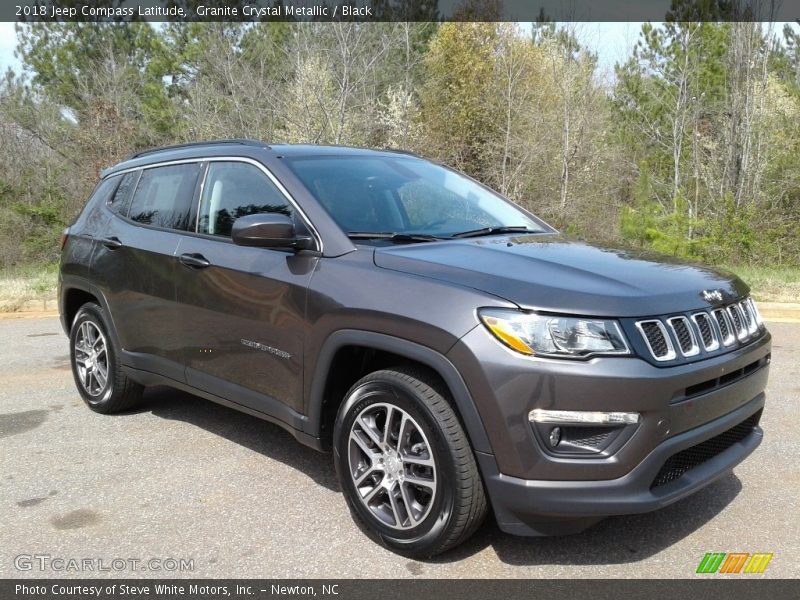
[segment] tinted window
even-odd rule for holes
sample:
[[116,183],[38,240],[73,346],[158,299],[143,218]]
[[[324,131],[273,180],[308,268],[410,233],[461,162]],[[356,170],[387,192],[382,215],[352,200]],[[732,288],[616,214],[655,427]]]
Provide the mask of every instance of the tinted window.
[[430,234],[442,237],[485,227],[516,226],[525,227],[534,231],[543,231],[543,226],[504,198],[460,174],[427,161],[405,156],[327,156],[290,159],[286,162],[303,183],[315,196],[345,232],[401,232]]
[[253,214],[268,213],[279,213],[292,217],[292,210],[285,197],[266,175],[254,165],[238,162],[210,162],[201,200],[197,232],[221,236],[230,236],[233,222],[240,217]]
[[129,218],[140,223],[166,228],[184,230],[188,229],[190,218],[192,200],[200,167],[200,163],[192,163],[152,168],[143,170],[132,201],[129,213]]
[[124,175],[115,192],[108,202],[110,208],[114,211],[126,215],[127,207],[140,173],[139,171],[134,171]]
[[98,203],[94,206],[98,206],[109,201],[120,181],[120,176],[112,176],[100,182],[95,189],[90,199],[91,203]]

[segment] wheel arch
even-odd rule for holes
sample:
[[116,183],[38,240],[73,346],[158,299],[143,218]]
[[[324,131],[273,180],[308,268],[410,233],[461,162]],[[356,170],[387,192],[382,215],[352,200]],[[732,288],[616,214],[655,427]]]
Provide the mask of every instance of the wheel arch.
[[59,301],[60,319],[65,333],[69,336],[71,327],[75,317],[82,306],[88,302],[94,302],[101,307],[110,326],[108,334],[112,337],[117,347],[121,348],[114,320],[105,296],[99,288],[85,280],[65,277],[62,282]]
[[326,418],[332,411],[334,416],[344,397],[329,397],[331,391],[336,389],[335,385],[337,360],[341,358],[341,353],[353,348],[376,352],[425,367],[438,376],[447,387],[455,404],[454,408],[460,417],[474,451],[492,454],[491,446],[480,415],[463,379],[454,365],[441,353],[414,342],[375,332],[348,329],[336,331],[327,338],[320,351],[312,377],[311,387],[306,407],[306,434],[322,439],[331,432],[325,432]]

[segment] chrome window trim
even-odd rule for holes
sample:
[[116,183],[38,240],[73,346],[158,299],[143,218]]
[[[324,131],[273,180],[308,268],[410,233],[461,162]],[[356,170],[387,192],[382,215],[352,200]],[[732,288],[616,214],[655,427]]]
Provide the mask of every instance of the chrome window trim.
[[[695,333],[689,320],[684,316],[675,316],[667,319],[667,322],[676,340],[678,349],[684,357],[690,357],[698,355],[700,352],[700,348]],[[674,322],[679,321],[684,323],[690,335],[691,347],[688,351],[684,351],[681,345],[679,337],[675,328]]]
[[[133,171],[162,167],[180,164],[195,163],[226,162],[241,162],[250,164],[260,169],[274,184],[294,208],[308,228],[315,240],[318,252],[323,253],[323,242],[321,236],[307,215],[284,186],[264,164],[252,158],[239,156],[215,155],[216,156],[190,158],[156,162],[117,171],[107,176],[109,177],[127,173]],[[199,214],[199,205],[200,197],[198,197],[198,209],[195,214],[195,230]],[[196,235],[196,231],[169,230]],[[208,165],[203,175],[203,186],[208,172]],[[219,236],[212,236],[220,240],[226,239]],[[139,223],[136,225],[148,227],[147,225]]]
[[[701,341],[706,352],[712,352],[718,350],[720,347],[720,336],[718,336],[713,317],[706,312],[699,312],[691,315],[691,318],[697,328],[699,335],[699,341]],[[701,328],[698,321],[698,317],[704,318],[711,334],[712,338],[711,344],[707,345],[703,339]]]
[[[676,359],[677,355],[674,346],[665,326],[660,320],[656,319],[637,321],[635,324],[652,356],[657,361],[662,362]],[[642,325],[655,322],[664,337],[668,350],[667,354],[661,357],[657,357],[644,330]]]
[[[735,343],[737,338],[737,334],[731,318],[725,308],[719,308],[712,311],[714,318],[715,325],[719,330],[721,342],[724,347],[728,347]],[[728,327],[729,335],[723,338],[721,330],[717,321],[717,314],[721,314],[723,319]]]
[[738,311],[741,325],[741,328],[736,328],[736,337],[741,342],[747,339],[749,335],[745,319],[740,307],[736,304],[732,304],[727,307],[728,314],[729,312],[731,324],[735,326],[734,311]]

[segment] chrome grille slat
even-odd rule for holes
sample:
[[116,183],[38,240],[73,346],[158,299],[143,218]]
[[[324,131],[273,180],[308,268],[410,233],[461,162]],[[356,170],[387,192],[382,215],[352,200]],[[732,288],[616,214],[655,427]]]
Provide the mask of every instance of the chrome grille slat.
[[751,310],[751,314],[752,314],[756,322],[757,327],[759,328],[763,325],[763,321],[755,303],[752,298],[748,298],[747,301]]
[[663,323],[659,320],[644,320],[636,323],[636,326],[639,330],[652,356],[658,361],[665,361],[674,359],[676,355],[672,342]]
[[659,362],[674,360],[679,355],[688,358],[700,355],[701,352],[710,353],[744,344],[755,337],[757,333],[763,331],[763,323],[754,302],[749,297],[726,306],[693,313],[689,315],[677,315],[646,319],[634,322],[652,357]]
[[690,357],[699,354],[700,350],[699,346],[697,342],[697,338],[687,318],[683,316],[668,318],[667,321],[674,335],[682,355],[686,357]]
[[722,337],[722,344],[727,347],[731,345],[736,341],[736,337],[730,317],[725,309],[715,309],[713,313]]
[[744,321],[748,332],[748,336],[753,334],[758,330],[758,326],[752,313],[751,309],[750,298],[739,303],[740,309],[744,317]]
[[737,304],[733,304],[727,307],[727,310],[735,329],[737,337],[740,341],[744,341],[748,336],[747,328],[745,324],[741,309]]
[[692,319],[700,333],[700,339],[706,352],[711,352],[716,350],[721,346],[715,329],[712,324],[711,316],[705,312],[692,314]]

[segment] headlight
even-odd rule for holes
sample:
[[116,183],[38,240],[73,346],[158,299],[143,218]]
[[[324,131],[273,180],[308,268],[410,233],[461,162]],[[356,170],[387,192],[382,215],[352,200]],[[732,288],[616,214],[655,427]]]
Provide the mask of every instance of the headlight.
[[612,320],[595,319],[537,314],[508,309],[487,309],[479,309],[479,317],[492,334],[508,347],[523,354],[530,355],[580,358],[595,354],[614,355],[626,355],[630,352],[617,322]]

